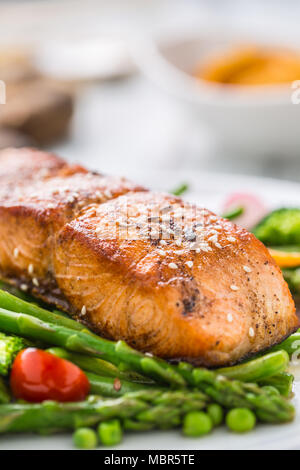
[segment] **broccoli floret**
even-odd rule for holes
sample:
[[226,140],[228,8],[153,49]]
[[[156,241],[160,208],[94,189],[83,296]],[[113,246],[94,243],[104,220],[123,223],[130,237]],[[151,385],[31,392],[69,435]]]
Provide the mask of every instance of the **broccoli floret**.
[[273,246],[296,245],[300,248],[300,209],[294,208],[282,208],[272,212],[268,215],[254,228],[253,232],[258,239],[268,246]]
[[6,376],[7,375],[16,356],[18,352],[27,347],[28,343],[21,338],[13,336],[8,336],[3,333],[0,333],[0,375]]

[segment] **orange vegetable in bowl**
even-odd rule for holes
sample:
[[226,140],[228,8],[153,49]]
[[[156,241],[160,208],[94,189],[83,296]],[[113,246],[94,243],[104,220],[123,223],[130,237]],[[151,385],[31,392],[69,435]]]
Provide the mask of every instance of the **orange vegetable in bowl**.
[[288,49],[253,46],[240,46],[224,52],[213,57],[205,63],[201,64],[195,71],[195,76],[200,79],[224,84],[239,85],[262,85],[290,83],[300,77],[300,53]]

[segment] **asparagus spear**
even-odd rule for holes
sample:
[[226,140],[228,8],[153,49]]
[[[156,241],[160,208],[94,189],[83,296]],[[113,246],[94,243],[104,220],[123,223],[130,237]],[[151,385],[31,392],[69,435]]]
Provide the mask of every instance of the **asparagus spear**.
[[[66,323],[60,316],[56,316],[52,313],[22,301],[9,294],[0,291],[0,305],[10,310],[24,313],[28,313],[46,322],[54,323],[59,326],[64,326],[73,328],[78,330],[78,324],[80,331],[83,327],[75,321],[70,319],[66,319]],[[231,373],[229,370],[228,373],[237,374],[232,378],[238,378],[244,380],[244,376],[248,376],[248,381],[253,380],[257,377],[261,378],[266,375],[271,375],[271,362],[275,363],[279,364],[280,358],[277,356],[266,360],[254,360],[258,362],[244,364],[240,366],[235,366]],[[102,358],[104,358],[104,353],[107,349],[107,346],[110,346],[111,351],[114,347],[127,350],[122,352],[124,357],[124,352],[132,354],[132,359],[137,357],[138,353],[122,342],[116,344],[105,340],[95,336],[96,341],[102,344],[100,348],[103,353]],[[156,370],[154,378],[159,379],[162,373],[165,368],[165,363],[163,366],[162,362],[156,359],[154,364],[151,358],[147,357],[143,359],[143,364],[145,369],[151,368],[153,373],[154,367]],[[110,362],[117,363],[121,361],[116,361],[117,354],[111,354],[108,358]],[[176,385],[186,385],[177,374],[176,381]],[[94,364],[92,369],[78,364],[79,366],[84,368],[87,370],[95,371]],[[252,371],[251,373],[253,378],[250,377],[249,372],[250,366]],[[98,353],[93,351],[93,355]],[[175,368],[173,368],[173,372],[175,372]],[[132,367],[131,362],[129,367]],[[83,352],[87,352],[85,349]],[[224,375],[227,375],[225,371]]]
[[0,329],[32,339],[37,339],[63,347],[69,350],[99,356],[107,360],[117,358],[139,373],[146,375],[161,382],[179,386],[185,386],[189,385],[198,388],[215,401],[227,408],[238,407],[246,407],[252,409],[261,420],[272,422],[288,421],[294,418],[294,407],[282,397],[272,395],[255,384],[245,383],[228,379],[213,371],[200,368],[193,368],[190,364],[181,363],[177,366],[169,364],[162,360],[144,355],[134,350],[122,341],[115,343],[81,331],[75,331],[65,327],[43,322],[38,319],[28,315],[0,309]]
[[85,330],[85,326],[76,321],[59,314],[51,312],[36,305],[19,298],[3,290],[0,290],[0,305],[2,308],[16,312],[29,314],[43,321],[48,322],[53,322],[58,325],[67,327],[73,329],[77,331]]
[[159,379],[164,382],[182,386],[186,385],[186,382],[176,368],[161,360],[148,357],[138,352],[131,348],[123,341],[113,342],[99,337],[83,331],[78,331],[56,324],[43,322],[35,317],[25,314],[17,313],[0,308],[0,329],[12,333],[32,339],[37,339],[58,346],[64,347],[69,350],[73,351],[97,356],[110,361],[115,362],[116,358],[121,362],[128,364],[136,372],[149,376],[154,379]]
[[[283,353],[273,356],[265,356],[248,362],[241,365],[223,369],[222,375],[245,381],[254,381],[276,374],[286,360]],[[75,330],[88,332],[83,325],[69,318],[64,319],[61,315],[58,315],[21,300],[6,292],[0,290],[0,304],[3,308],[16,312],[27,313],[43,321],[60,326],[64,326]],[[53,353],[59,355],[64,355],[64,357],[75,363],[84,369],[96,373],[98,369],[101,375],[107,375],[121,377],[121,372],[120,368],[126,364],[117,360],[115,354],[109,356],[109,360],[115,364],[117,363],[119,367],[114,369],[113,365],[103,361],[96,363],[99,359],[76,355],[58,348],[54,348]],[[107,348],[103,345],[113,347],[118,345],[120,352],[123,356],[125,351],[121,352],[122,348],[136,357],[139,353],[129,347],[123,342],[115,343],[109,342],[95,335],[94,339],[98,340],[100,349],[103,347],[103,353]],[[147,357],[144,360],[144,369],[155,368],[156,378],[159,378],[164,371],[160,370],[166,365],[161,361],[155,358],[155,366],[151,358]],[[184,385],[181,378],[177,376],[177,385]],[[123,374],[123,378],[131,380],[132,379]],[[283,349],[280,344],[276,350]],[[83,352],[87,352],[85,347]],[[70,357],[65,357],[67,353]],[[105,354],[101,354],[103,359]],[[97,352],[91,352],[97,355]],[[116,374],[119,369],[119,375]]]
[[3,379],[0,376],[0,404],[5,404],[10,402],[10,395],[7,387]]
[[280,394],[286,397],[289,397],[292,391],[292,389],[294,377],[292,374],[286,372],[282,372],[280,373],[275,375],[259,381],[259,385],[263,386],[268,385],[270,385],[274,387],[278,390]]
[[300,329],[293,334],[288,337],[288,338],[278,345],[272,347],[271,351],[285,350],[290,356],[294,353],[300,350]]
[[1,280],[0,281],[0,289],[10,293],[11,294],[26,301],[33,301],[33,299],[31,296],[20,290],[16,287],[6,283]]
[[[131,382],[125,380],[115,379],[108,377],[102,377],[93,373],[84,371],[90,383],[91,388],[90,391],[92,394],[97,395],[108,397],[119,397],[125,394],[133,392],[147,390],[154,385],[148,385]],[[159,387],[155,387],[155,389],[159,389]]]
[[134,372],[128,371],[123,371],[114,365],[109,362],[99,358],[85,355],[68,351],[62,348],[54,347],[47,350],[50,353],[74,363],[75,364],[85,371],[88,371],[103,377],[103,376],[123,379],[129,381],[148,384],[154,382],[150,379],[139,374]]
[[265,379],[281,372],[285,371],[289,363],[289,357],[285,350],[282,350],[273,352],[236,366],[218,369],[217,372],[231,379],[237,379],[246,382],[257,382],[263,379]]
[[28,342],[20,338],[13,336],[8,336],[0,332],[0,375],[6,376],[14,360],[14,359],[18,352],[28,346]]
[[[261,421],[274,422],[285,421],[289,421],[293,419],[295,411],[293,405],[281,396],[271,396],[268,392],[254,383],[246,383],[236,380],[232,380],[220,375],[213,371],[197,368],[192,371],[192,376],[194,379],[194,386],[198,388],[205,393],[215,401],[226,408],[248,408],[253,410]],[[186,364],[183,364],[183,369],[186,369]]]
[[133,420],[138,423],[145,424],[149,427],[163,428],[170,427],[177,427],[180,423],[182,416],[189,411],[204,409],[207,404],[206,397],[200,392],[175,391],[165,392],[153,390],[128,394],[116,399],[102,399],[98,397],[91,397],[83,402],[62,404],[55,402],[44,402],[40,404],[14,404],[0,405],[0,433],[13,432],[54,432],[86,426],[93,426],[102,421],[106,421],[113,418]]

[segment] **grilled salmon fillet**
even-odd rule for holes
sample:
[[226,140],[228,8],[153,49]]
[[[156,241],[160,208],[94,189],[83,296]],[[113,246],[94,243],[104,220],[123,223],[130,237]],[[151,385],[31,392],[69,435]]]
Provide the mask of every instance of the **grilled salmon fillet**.
[[[59,294],[53,273],[53,253],[58,233],[65,224],[72,219],[85,207],[92,203],[101,203],[129,191],[144,189],[122,178],[113,177],[90,173],[80,167],[76,173],[76,168],[64,165],[53,178],[48,177],[44,180],[32,179],[25,183],[16,184],[12,187],[3,185],[0,191],[0,268],[4,276],[8,279],[15,279],[24,290],[33,289],[34,293],[42,295],[49,300],[54,301],[54,296]],[[35,157],[32,162],[35,170]]]
[[[124,179],[89,173],[80,168],[69,171],[66,163],[55,175],[21,184],[13,188],[8,184],[0,194],[0,266],[2,278],[16,284],[38,296],[59,306],[100,334],[113,339],[124,339],[135,348],[172,360],[184,359],[199,365],[216,366],[231,364],[280,342],[298,327],[293,299],[279,269],[262,243],[245,230],[209,212],[170,195],[150,192]],[[45,157],[45,166],[48,157],[40,153],[40,163]],[[30,167],[30,150],[25,164]]]
[[17,187],[15,185],[23,185],[35,181],[42,181],[48,178],[59,175],[64,176],[70,175],[76,173],[89,173],[86,169],[79,165],[69,165],[62,159],[54,154],[41,151],[31,148],[16,149],[14,148],[7,148],[7,149],[0,151],[0,191],[7,195],[7,186]]
[[0,181],[1,185],[16,184],[23,184],[34,179],[43,179],[50,176],[56,175],[66,164],[62,159],[53,154],[48,153],[28,148],[20,149],[8,148],[0,152]]

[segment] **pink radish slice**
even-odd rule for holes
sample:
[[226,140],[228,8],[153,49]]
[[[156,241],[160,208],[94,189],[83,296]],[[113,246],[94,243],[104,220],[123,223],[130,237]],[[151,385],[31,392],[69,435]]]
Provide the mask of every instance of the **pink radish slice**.
[[248,193],[232,193],[227,197],[223,206],[223,211],[224,213],[234,209],[241,206],[244,210],[243,214],[234,219],[233,222],[247,229],[252,229],[268,212],[268,210],[262,201],[258,197]]

